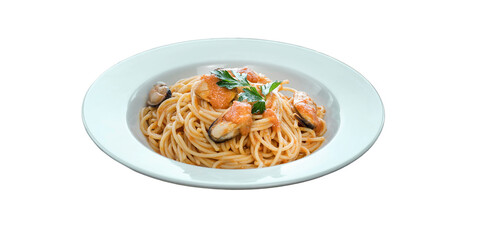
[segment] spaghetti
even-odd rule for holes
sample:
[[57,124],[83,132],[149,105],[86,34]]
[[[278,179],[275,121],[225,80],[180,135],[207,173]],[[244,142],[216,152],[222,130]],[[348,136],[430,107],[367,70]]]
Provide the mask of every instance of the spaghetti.
[[[227,109],[214,108],[209,102],[198,96],[194,90],[204,80],[204,76],[195,76],[180,80],[170,87],[170,97],[162,101],[159,106],[148,106],[143,108],[140,113],[140,128],[154,151],[166,157],[185,163],[205,167],[231,169],[258,168],[272,166],[289,162],[305,157],[318,149],[325,139],[323,135],[326,131],[326,124],[323,119],[326,111],[323,106],[315,106],[316,113],[314,114],[321,125],[312,130],[296,117],[296,99],[284,95],[281,91],[288,91],[296,95],[297,90],[288,87],[280,86],[273,93],[275,97],[275,114],[270,114],[268,101],[266,112],[253,114],[248,133],[239,135],[220,143],[213,141],[209,135],[209,129],[213,123],[226,113]],[[289,82],[284,80],[283,84]],[[255,86],[262,84],[258,82]]]

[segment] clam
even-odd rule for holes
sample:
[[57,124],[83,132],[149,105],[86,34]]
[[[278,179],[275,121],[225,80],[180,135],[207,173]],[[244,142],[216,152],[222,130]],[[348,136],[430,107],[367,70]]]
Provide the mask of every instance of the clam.
[[172,93],[168,87],[164,82],[157,82],[150,91],[148,99],[147,104],[151,106],[156,106],[160,104],[165,100],[171,97]]
[[296,91],[293,96],[293,105],[295,114],[295,118],[304,126],[311,129],[314,129],[322,123],[318,118],[317,114],[318,112],[316,104],[305,92]]
[[249,133],[252,124],[252,120],[251,105],[247,103],[243,102],[234,101],[231,107],[212,123],[208,130],[208,134],[211,140],[217,143],[223,142],[233,138],[239,135],[245,135]]

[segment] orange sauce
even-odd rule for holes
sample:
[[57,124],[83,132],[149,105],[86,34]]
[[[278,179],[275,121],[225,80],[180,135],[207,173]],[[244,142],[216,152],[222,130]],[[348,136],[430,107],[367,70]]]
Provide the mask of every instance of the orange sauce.
[[[302,114],[300,115],[304,115],[307,117],[312,117],[314,121],[312,122],[316,123],[317,119],[317,111],[315,107],[313,106],[311,106],[303,102],[299,102],[295,104],[295,108]],[[315,118],[316,116],[316,120]]]
[[293,97],[294,98],[293,103],[294,106],[301,116],[312,123],[315,127],[315,132],[318,133],[318,129],[322,129],[322,124],[320,120],[318,118],[317,113],[318,113],[316,105],[313,101],[306,93],[296,91]]
[[236,94],[235,90],[230,90],[226,88],[220,87],[216,84],[219,80],[215,75],[206,74],[208,75],[202,75],[201,79],[207,83],[208,89],[209,90],[208,99],[209,102],[212,106],[213,107],[217,109],[225,109],[229,107],[230,106],[230,102],[234,99]]
[[278,95],[275,93],[270,93],[267,98],[266,103],[266,109],[262,116],[264,117],[262,118],[269,118],[269,120],[273,123],[272,127],[274,131],[279,131],[280,129],[280,121],[278,117],[277,111],[279,111],[279,102]]
[[322,133],[324,126],[324,120],[320,118],[317,119],[319,120],[318,123],[319,121],[318,126],[317,124],[314,130],[317,136],[321,134],[319,133]]
[[301,102],[297,104],[296,103],[295,108],[301,113],[306,113],[301,116],[305,115],[309,118],[310,117],[312,117],[312,122],[315,127],[314,130],[317,135],[323,130],[324,124],[323,125],[323,120],[317,116],[317,110],[316,108]]
[[266,109],[266,110],[263,114],[263,118],[269,118],[273,125],[272,124],[272,129],[275,131],[279,131],[280,129],[280,122],[277,115],[274,111],[270,109]]
[[237,72],[242,73],[247,73],[247,80],[252,83],[268,83],[271,81],[266,78],[262,76],[261,76],[252,70],[246,67],[237,70]]
[[227,121],[232,122],[240,126],[241,126],[240,131],[241,135],[245,135],[249,133],[251,128],[252,122],[251,105],[248,103],[236,101],[234,101],[232,106],[228,109],[226,113],[224,114],[223,119]]

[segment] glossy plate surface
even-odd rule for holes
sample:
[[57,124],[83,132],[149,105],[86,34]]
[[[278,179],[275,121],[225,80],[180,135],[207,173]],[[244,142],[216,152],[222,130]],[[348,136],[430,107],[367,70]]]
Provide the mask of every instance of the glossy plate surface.
[[[136,171],[155,178],[174,183],[201,187],[235,189],[273,187],[305,181],[322,176],[345,166],[358,158],[368,150],[380,135],[384,122],[384,109],[378,94],[370,83],[360,74],[348,66],[333,58],[310,49],[285,43],[254,39],[207,39],[178,43],[152,49],[133,56],[116,64],[101,75],[92,85],[86,94],[83,104],[83,123],[89,135],[99,148],[115,160]],[[171,85],[179,79],[205,73],[218,67],[237,67],[245,65],[263,74],[273,80],[290,79],[289,86],[308,93],[319,105],[324,105],[327,111],[326,120],[328,127],[325,143],[316,152],[305,158],[285,164],[261,169],[234,170],[214,169],[189,165],[165,158],[152,150],[139,129],[139,111],[145,104],[147,94],[152,84],[159,80]]]

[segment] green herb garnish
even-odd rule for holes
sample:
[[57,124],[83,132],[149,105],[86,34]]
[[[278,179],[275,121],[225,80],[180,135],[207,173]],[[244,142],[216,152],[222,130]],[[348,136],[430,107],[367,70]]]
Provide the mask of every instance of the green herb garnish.
[[266,109],[265,102],[264,100],[260,100],[260,101],[255,102],[252,108],[252,114],[261,113],[263,113]]
[[217,83],[218,86],[227,88],[228,89],[232,89],[238,87],[247,87],[243,88],[243,92],[239,94],[238,102],[245,100],[249,102],[254,102],[252,109],[252,114],[259,113],[263,113],[266,108],[265,106],[266,96],[281,84],[281,81],[276,81],[262,85],[260,88],[262,94],[258,93],[260,92],[248,82],[246,73],[239,73],[233,70],[232,69],[232,74],[236,77],[234,77],[226,70],[217,69],[210,72],[221,80]]
[[236,71],[232,71],[233,75],[234,74],[235,78],[231,76],[229,72],[225,70],[219,70],[217,69],[210,72],[222,81],[217,82],[217,86],[224,87],[228,89],[232,89],[236,87],[246,86],[250,86],[250,83],[246,80],[247,74],[243,73],[244,74],[237,73]]
[[244,88],[243,91],[245,92],[240,93],[239,96],[238,100],[241,101],[246,100],[249,102],[253,102],[260,101],[264,99],[262,95],[260,95],[260,94],[255,87],[250,87],[252,88]]
[[261,86],[260,87],[263,95],[266,96],[281,84],[281,81],[273,81],[275,82],[265,84]]

